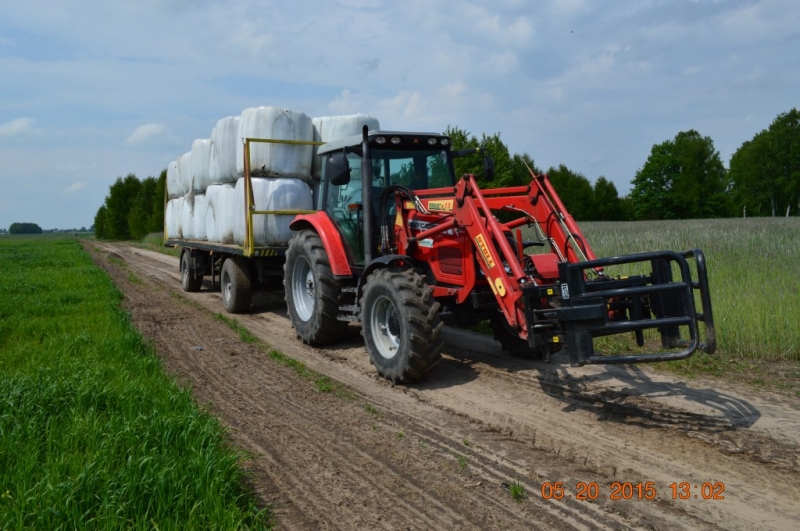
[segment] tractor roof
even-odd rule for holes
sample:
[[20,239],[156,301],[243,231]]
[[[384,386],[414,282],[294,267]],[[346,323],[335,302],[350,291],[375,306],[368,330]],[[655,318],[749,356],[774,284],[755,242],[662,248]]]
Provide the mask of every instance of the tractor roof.
[[[407,138],[419,138],[423,137],[427,140],[429,138],[447,138],[447,136],[435,133],[413,132],[404,132],[375,130],[376,131],[369,131],[368,135],[371,143],[376,138],[382,136],[388,138],[396,137]],[[321,146],[318,151],[319,155],[343,149],[347,147],[355,147],[360,146],[362,139],[362,134],[337,139],[326,143]]]

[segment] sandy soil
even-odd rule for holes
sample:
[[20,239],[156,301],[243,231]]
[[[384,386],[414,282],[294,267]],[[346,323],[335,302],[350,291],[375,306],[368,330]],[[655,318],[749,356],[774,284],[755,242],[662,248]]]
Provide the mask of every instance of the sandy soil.
[[[248,465],[257,494],[275,510],[278,529],[800,529],[800,401],[780,394],[739,388],[714,380],[686,381],[642,367],[593,366],[578,368],[508,358],[491,338],[459,330],[447,330],[443,361],[429,379],[415,386],[395,386],[378,377],[370,363],[356,326],[348,340],[326,349],[309,348],[296,339],[281,295],[259,295],[250,314],[235,316],[239,323],[270,346],[352,389],[352,397],[319,392],[313,382],[271,359],[263,349],[245,343],[213,314],[224,313],[220,294],[207,281],[201,293],[182,293],[177,258],[126,245],[86,242],[86,248],[115,281],[136,326],[153,344],[170,372],[230,428],[235,444],[253,456]],[[564,496],[560,500],[544,498],[553,482],[563,482]],[[524,487],[527,498],[514,501],[508,487],[515,482]],[[656,500],[644,499],[648,481],[657,493]],[[581,482],[590,486],[584,494],[579,500]]]

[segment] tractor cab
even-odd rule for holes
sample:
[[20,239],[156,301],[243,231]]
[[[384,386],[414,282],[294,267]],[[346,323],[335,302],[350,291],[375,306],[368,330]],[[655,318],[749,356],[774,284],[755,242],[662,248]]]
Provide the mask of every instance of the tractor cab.
[[[402,187],[412,190],[425,190],[441,188],[450,195],[455,184],[450,137],[431,133],[398,133],[372,130],[365,135],[358,135],[334,141],[321,146],[318,153],[322,157],[323,171],[318,207],[328,213],[344,239],[350,263],[356,266],[365,266],[365,256],[371,256],[378,244],[378,231],[371,228],[381,226],[381,218],[394,216],[395,195],[384,193],[388,187],[397,188]],[[368,231],[372,233],[370,250],[364,248],[364,234]],[[381,197],[385,199],[381,209]]]

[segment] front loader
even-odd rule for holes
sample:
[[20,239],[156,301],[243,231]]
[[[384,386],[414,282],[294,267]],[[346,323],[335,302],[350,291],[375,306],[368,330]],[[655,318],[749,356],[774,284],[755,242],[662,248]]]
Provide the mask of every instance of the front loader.
[[[574,366],[602,363],[633,363],[685,359],[699,349],[713,354],[716,342],[704,254],[696,249],[684,252],[660,251],[598,259],[546,176],[533,174],[527,186],[481,190],[471,173],[455,179],[453,159],[482,152],[481,148],[453,151],[447,135],[366,131],[361,135],[328,143],[319,149],[324,169],[316,213],[296,216],[291,228],[296,231],[285,254],[284,283],[289,313],[299,338],[316,346],[334,341],[345,333],[349,322],[360,322],[369,357],[381,375],[395,382],[416,382],[429,374],[440,359],[441,331],[444,323],[470,327],[487,320],[502,348],[514,356],[549,361],[557,354]],[[608,355],[595,351],[595,338],[628,333],[642,349],[626,355]],[[647,352],[646,330],[656,330],[661,340],[656,352]],[[485,156],[485,179],[493,178],[493,161]],[[635,272],[611,277],[606,270],[630,269]]]

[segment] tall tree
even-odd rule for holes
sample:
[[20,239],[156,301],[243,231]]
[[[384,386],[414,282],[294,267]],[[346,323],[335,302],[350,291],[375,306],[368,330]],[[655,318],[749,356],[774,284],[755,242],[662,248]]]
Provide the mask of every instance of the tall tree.
[[108,232],[106,229],[106,225],[107,209],[105,205],[102,205],[98,210],[96,214],[93,226],[96,238],[101,239],[108,239]]
[[620,221],[626,219],[622,207],[621,201],[614,183],[602,176],[597,179],[593,187],[594,220],[601,221]]
[[138,192],[133,200],[133,204],[128,214],[128,225],[130,236],[134,239],[141,239],[149,233],[151,216],[156,199],[157,187],[157,180],[153,177],[148,177],[141,182]]
[[554,188],[566,208],[576,221],[586,221],[596,219],[592,185],[586,177],[569,169],[561,163],[557,168],[551,167],[547,172]]
[[167,170],[163,169],[158,177],[155,194],[148,224],[148,233],[157,232],[162,232],[164,229],[164,207]]
[[496,188],[528,184],[531,178],[525,164],[531,167],[535,172],[539,173],[532,159],[527,153],[511,155],[509,149],[501,139],[499,133],[489,136],[483,134],[480,140],[469,132],[449,125],[444,134],[451,137],[453,151],[464,149],[481,147],[485,148],[494,161],[495,165],[495,179],[491,182],[485,181],[483,159],[480,155],[474,155],[457,158],[454,162],[455,176],[459,178],[466,173],[474,174],[482,188]]
[[726,173],[718,152],[714,148],[711,137],[703,137],[695,130],[678,133],[675,138],[653,146],[647,161],[634,177],[631,195],[637,219],[672,219],[720,217],[728,214],[728,203],[726,195]]
[[109,193],[105,201],[106,210],[105,223],[106,237],[110,239],[118,239],[123,240],[131,238],[130,227],[128,217],[142,184],[134,174],[129,174],[124,178],[118,177],[114,184],[110,186]]
[[731,158],[730,173],[732,192],[737,212],[742,212],[745,208],[748,215],[759,216],[780,215],[788,209],[800,214],[800,113],[796,108],[791,111],[778,115],[768,129],[760,131],[751,140],[744,142]]

